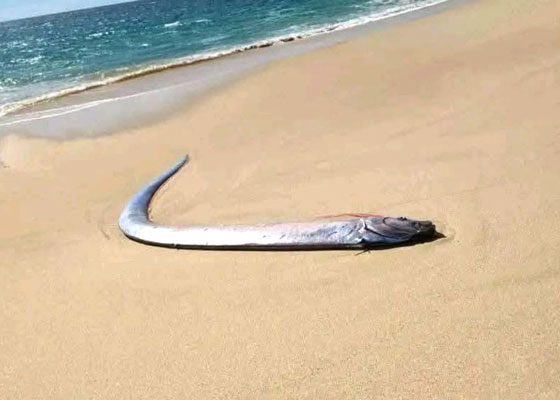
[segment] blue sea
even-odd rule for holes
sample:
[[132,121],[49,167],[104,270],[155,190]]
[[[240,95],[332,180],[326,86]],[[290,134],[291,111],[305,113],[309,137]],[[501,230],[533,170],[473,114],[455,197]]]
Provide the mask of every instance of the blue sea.
[[250,50],[254,50],[336,30],[341,30],[443,2],[443,0],[142,0],[134,2],[0,23],[0,117],[60,97],[154,72]]

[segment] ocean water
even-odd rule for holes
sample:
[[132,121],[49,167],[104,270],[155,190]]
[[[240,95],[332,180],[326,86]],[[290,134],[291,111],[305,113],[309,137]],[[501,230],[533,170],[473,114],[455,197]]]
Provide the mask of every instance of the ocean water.
[[52,99],[157,71],[277,44],[354,26],[440,3],[446,0],[142,0],[134,2],[0,23],[0,117]]

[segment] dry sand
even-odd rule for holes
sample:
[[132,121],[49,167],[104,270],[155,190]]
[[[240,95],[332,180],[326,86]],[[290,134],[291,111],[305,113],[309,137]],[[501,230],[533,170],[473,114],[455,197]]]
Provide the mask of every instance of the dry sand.
[[[9,136],[0,141],[0,156],[6,166],[0,169],[0,397],[4,399],[61,399],[300,398],[321,399],[412,398],[519,399],[560,397],[560,183],[560,2],[556,0],[481,0],[447,12],[366,36],[339,46],[281,62],[218,91],[173,118],[152,126],[107,137],[58,142]],[[433,243],[357,256],[354,252],[271,253],[174,251],[143,246],[124,239],[115,223],[126,200],[151,178],[164,170],[186,151],[192,156],[192,164],[167,186],[154,205],[154,218],[167,223],[305,220],[320,215],[356,211],[434,219],[447,238]]]

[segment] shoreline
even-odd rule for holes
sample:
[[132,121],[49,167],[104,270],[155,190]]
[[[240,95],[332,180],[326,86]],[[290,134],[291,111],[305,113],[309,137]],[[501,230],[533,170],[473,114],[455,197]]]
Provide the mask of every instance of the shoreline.
[[[12,134],[27,136],[37,136],[64,140],[76,137],[105,135],[132,129],[170,117],[204,96],[272,63],[343,43],[369,33],[443,12],[452,8],[460,6],[475,0],[442,0],[437,3],[426,5],[416,9],[400,12],[351,27],[336,28],[307,36],[298,34],[296,38],[249,44],[245,50],[232,50],[229,54],[163,67],[155,66],[133,76],[118,80],[107,85],[99,85],[38,104],[0,118],[0,137]],[[123,115],[121,108],[132,108],[139,110],[133,115]],[[95,125],[87,124],[93,119],[97,120]],[[48,120],[46,131],[44,124]]]

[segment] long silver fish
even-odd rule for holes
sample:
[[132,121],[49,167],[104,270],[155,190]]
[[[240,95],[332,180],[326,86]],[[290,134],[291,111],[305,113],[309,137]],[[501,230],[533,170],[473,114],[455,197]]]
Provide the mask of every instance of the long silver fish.
[[122,212],[119,222],[120,229],[129,239],[146,244],[171,248],[201,249],[272,250],[358,249],[368,249],[428,241],[437,235],[435,227],[430,221],[416,221],[401,217],[397,218],[377,216],[366,214],[344,214],[351,217],[341,220],[320,220],[309,222],[250,225],[169,227],[155,224],[149,218],[149,206],[152,198],[159,188],[185,165],[190,159],[186,156],[164,174],[157,178],[135,195]]

